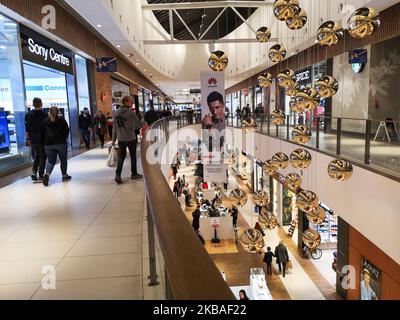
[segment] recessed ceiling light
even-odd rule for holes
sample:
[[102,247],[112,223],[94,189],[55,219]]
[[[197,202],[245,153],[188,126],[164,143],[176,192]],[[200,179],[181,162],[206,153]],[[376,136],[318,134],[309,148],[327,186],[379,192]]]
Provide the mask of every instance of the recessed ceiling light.
[[117,48],[121,48],[121,46],[119,45],[117,45]]
[[104,27],[100,24],[97,25],[98,28],[101,28]]

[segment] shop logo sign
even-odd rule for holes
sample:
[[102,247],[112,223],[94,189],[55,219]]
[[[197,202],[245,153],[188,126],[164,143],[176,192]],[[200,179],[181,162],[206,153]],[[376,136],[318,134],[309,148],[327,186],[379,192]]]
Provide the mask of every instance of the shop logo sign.
[[209,88],[210,87],[216,87],[218,83],[217,79],[213,78],[210,78],[208,81]]
[[70,60],[62,54],[57,53],[54,48],[45,48],[45,47],[38,44],[31,38],[28,39],[29,50],[31,53],[42,57],[44,61],[48,61],[49,59],[56,63],[61,64],[68,67],[70,66]]
[[54,6],[50,5],[47,5],[43,7],[41,13],[45,15],[42,20],[42,28],[46,29],[47,30],[52,29],[52,30],[56,29],[56,10]]
[[309,70],[296,74],[296,81],[299,82],[307,80],[311,79],[310,78],[310,71]]

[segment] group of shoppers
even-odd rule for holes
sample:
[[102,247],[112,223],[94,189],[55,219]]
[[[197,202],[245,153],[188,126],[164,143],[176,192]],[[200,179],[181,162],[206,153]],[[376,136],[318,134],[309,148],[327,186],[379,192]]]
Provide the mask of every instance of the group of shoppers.
[[68,151],[67,139],[69,135],[69,127],[64,118],[59,115],[59,108],[52,106],[47,114],[42,108],[43,106],[41,98],[34,98],[33,103],[34,109],[25,115],[26,139],[26,145],[31,147],[33,159],[32,173],[31,177],[33,181],[42,181],[44,186],[48,186],[50,177],[57,161],[57,156],[59,157],[61,165],[62,181],[68,181],[72,178],[67,174],[68,165],[67,161]]
[[103,150],[105,141],[105,135],[108,133],[111,139],[112,138],[113,124],[113,117],[108,112],[107,117],[103,114],[101,110],[98,110],[93,118],[90,114],[88,108],[85,108],[79,117],[79,128],[81,132],[81,136],[84,143],[87,149],[91,148],[90,147],[90,142],[93,130],[97,136],[98,135],[101,143],[101,147]]

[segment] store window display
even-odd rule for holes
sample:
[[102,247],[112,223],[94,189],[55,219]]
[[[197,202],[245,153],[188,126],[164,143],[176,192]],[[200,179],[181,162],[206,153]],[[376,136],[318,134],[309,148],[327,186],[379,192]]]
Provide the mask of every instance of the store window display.
[[19,46],[19,36],[17,24],[4,16],[0,15],[0,111],[0,170],[5,169],[25,163],[29,161],[29,149],[25,145],[25,128],[24,124],[25,110],[24,84],[22,75],[21,60]]

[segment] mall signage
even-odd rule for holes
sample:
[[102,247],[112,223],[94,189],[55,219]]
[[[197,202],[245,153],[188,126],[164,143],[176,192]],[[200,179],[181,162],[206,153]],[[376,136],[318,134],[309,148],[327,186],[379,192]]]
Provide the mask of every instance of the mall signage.
[[104,57],[100,58],[96,58],[96,68],[97,72],[103,72],[107,73],[109,72],[114,73],[112,72],[117,72],[117,58],[115,57]]
[[312,71],[311,67],[309,67],[304,69],[303,69],[297,72],[296,73],[296,81],[301,84],[306,83],[311,83],[311,76],[312,74],[311,69]]
[[20,31],[22,55],[23,59],[43,66],[61,71],[67,73],[73,74],[73,61],[72,57],[73,55],[71,51],[59,45],[55,42],[25,27],[21,26]]

